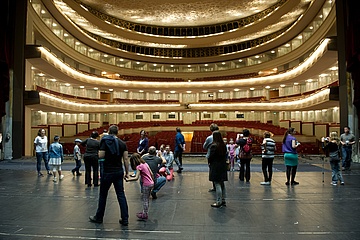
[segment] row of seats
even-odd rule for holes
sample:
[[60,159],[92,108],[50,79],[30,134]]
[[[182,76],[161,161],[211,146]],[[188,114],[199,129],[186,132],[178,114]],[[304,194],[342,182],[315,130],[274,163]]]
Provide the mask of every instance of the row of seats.
[[65,98],[69,100],[72,100],[77,102],[81,102],[88,103],[88,102],[95,103],[105,103],[108,101],[105,99],[101,99],[86,97],[76,96],[69,94],[62,93],[52,90],[40,86],[36,86],[36,90],[40,92],[43,92],[48,93],[57,97]]
[[231,103],[238,102],[258,102],[265,101],[266,99],[266,97],[262,96],[258,96],[256,97],[242,98],[224,99],[221,98],[209,100],[199,100],[199,102],[203,102],[204,103],[206,102],[211,103],[222,103],[233,102]]
[[[164,131],[166,132],[160,132],[153,136],[149,136],[149,146],[154,146],[158,149],[162,144],[166,145],[170,145],[171,149],[174,150],[175,144],[175,132]],[[140,137],[138,133],[129,134],[120,136],[118,137],[125,141],[127,145],[129,153],[137,152],[136,151]],[[191,143],[191,153],[203,153],[207,152],[203,149],[203,144],[207,136],[198,136],[195,130]],[[320,150],[316,143],[302,143],[297,150],[299,154],[319,154]],[[252,149],[253,154],[261,154],[261,149],[260,145],[263,139],[260,136],[252,135],[253,141],[254,139]],[[74,143],[62,143],[64,148],[64,154],[73,154]],[[282,154],[282,143],[277,141],[276,145],[276,149],[275,154]],[[237,136],[233,137],[236,133],[230,132],[224,135],[228,140],[232,137],[235,141],[236,137]],[[85,153],[85,148],[81,146],[80,148],[82,153]],[[209,135],[209,132],[206,133]]]
[[210,77],[198,78],[192,81],[214,81],[225,80],[242,79],[250,78],[259,76],[258,72],[254,72],[252,73],[240,74],[228,76],[222,76]]
[[162,103],[160,104],[173,103],[180,103],[179,100],[161,100],[163,99],[152,100],[134,99],[125,99],[115,98],[113,99],[114,103],[127,104],[146,104],[150,103],[157,104]]

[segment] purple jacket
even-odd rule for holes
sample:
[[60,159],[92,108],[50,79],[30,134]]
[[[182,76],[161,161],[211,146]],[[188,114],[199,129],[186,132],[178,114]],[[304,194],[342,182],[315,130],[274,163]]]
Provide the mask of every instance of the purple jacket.
[[297,153],[296,148],[292,148],[292,140],[295,140],[296,142],[296,138],[295,137],[291,135],[287,135],[285,142],[284,144],[283,142],[282,149],[283,153],[292,153],[296,154]]

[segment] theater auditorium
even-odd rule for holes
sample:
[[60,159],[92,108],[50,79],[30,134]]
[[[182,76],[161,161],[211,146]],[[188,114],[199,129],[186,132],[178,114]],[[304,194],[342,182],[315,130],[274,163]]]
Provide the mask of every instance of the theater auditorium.
[[[146,1],[102,0],[4,0],[1,12],[2,31],[0,57],[1,68],[0,121],[0,202],[3,206],[3,217],[0,223],[0,239],[269,239],[360,239],[357,224],[360,194],[359,137],[360,81],[359,32],[360,17],[356,11],[359,3],[349,0],[232,0],[225,1],[205,0],[150,0]],[[136,182],[123,183],[129,207],[129,226],[121,226],[115,192],[111,188],[103,224],[93,224],[87,219],[96,210],[100,188],[86,188],[83,176],[73,176],[70,170],[74,167],[73,153],[75,139],[85,140],[96,130],[100,135],[112,125],[119,126],[118,137],[126,143],[130,155],[137,151],[141,130],[145,130],[150,146],[169,145],[174,152],[176,128],[180,128],[185,140],[183,173],[174,173],[174,179],[167,182],[158,194],[158,199],[150,199],[149,217],[148,221],[137,221],[135,214],[140,205],[140,185]],[[209,126],[215,122],[225,140],[235,139],[245,129],[249,130],[253,140],[250,183],[241,182],[237,171],[228,171],[227,192],[227,205],[218,209],[210,208],[215,195],[207,190],[211,187],[203,144],[210,133]],[[336,132],[340,135],[344,133],[344,126],[356,137],[352,146],[351,169],[342,173],[346,185],[331,186],[332,173],[327,152],[323,152],[321,138]],[[60,139],[64,153],[63,171],[64,180],[54,183],[51,176],[37,177],[34,140],[43,128],[50,144],[56,134]],[[287,187],[282,147],[284,134],[289,128],[294,128],[298,147],[299,164],[297,178],[300,185]],[[264,132],[269,132],[276,143],[272,186],[262,186],[261,147]]]

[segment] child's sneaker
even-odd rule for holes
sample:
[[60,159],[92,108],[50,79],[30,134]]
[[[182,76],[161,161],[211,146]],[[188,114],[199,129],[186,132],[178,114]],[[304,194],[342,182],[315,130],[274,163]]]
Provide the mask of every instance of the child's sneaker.
[[146,221],[148,219],[148,215],[146,213],[140,212],[135,215],[138,217],[138,220]]
[[59,179],[62,180],[64,177],[64,175],[60,175]]
[[332,182],[330,183],[334,186],[337,186],[337,182]]
[[341,185],[345,185],[345,183],[343,182],[341,182]]
[[57,182],[57,178],[55,176],[53,179],[53,182]]
[[267,181],[268,182],[262,182],[259,184],[264,185],[271,185],[271,182]]

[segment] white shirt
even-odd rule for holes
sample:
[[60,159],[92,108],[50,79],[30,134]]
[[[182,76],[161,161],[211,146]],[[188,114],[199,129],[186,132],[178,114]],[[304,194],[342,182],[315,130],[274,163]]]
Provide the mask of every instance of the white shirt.
[[34,141],[34,144],[36,144],[36,152],[46,152],[48,151],[47,147],[48,139],[47,141],[47,136],[45,136],[42,138],[41,136],[37,136]]

